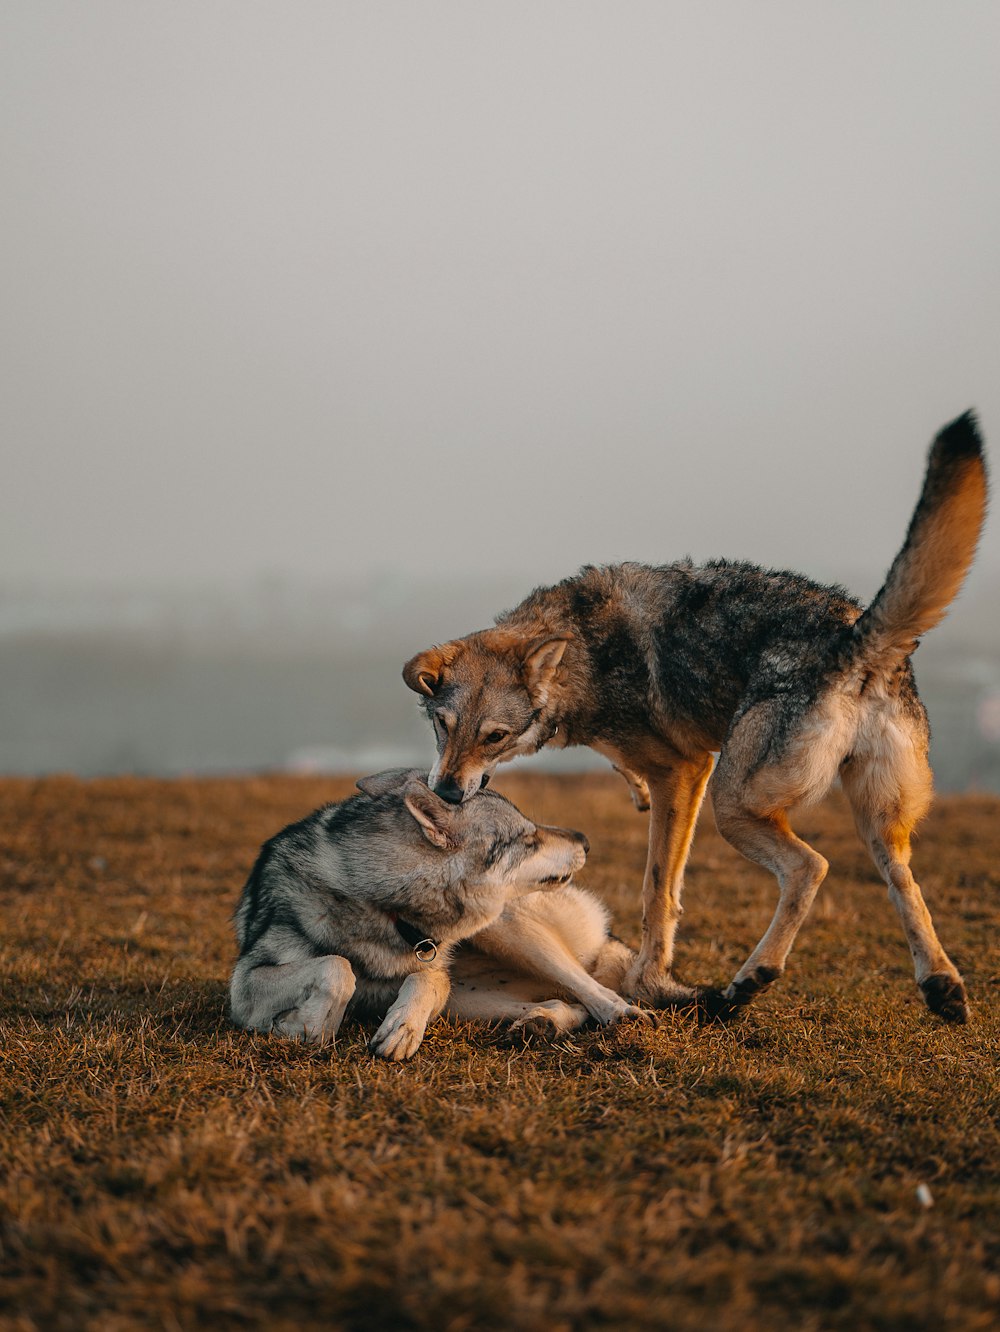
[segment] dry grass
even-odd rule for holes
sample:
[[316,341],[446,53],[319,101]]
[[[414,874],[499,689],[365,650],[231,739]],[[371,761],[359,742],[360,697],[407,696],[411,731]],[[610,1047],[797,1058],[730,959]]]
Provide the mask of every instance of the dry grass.
[[[223,1015],[232,950],[228,914],[260,840],[350,783],[277,778],[227,781],[8,781],[0,783],[2,1070],[0,1074],[0,1326],[21,1329],[292,1327],[407,1328],[994,1328],[1000,1320],[1000,1084],[997,1067],[1000,801],[974,798],[940,802],[918,844],[915,865],[943,937],[970,983],[975,1023],[957,1030],[930,1018],[918,1000],[899,926],[837,799],[797,821],[834,866],[783,981],[736,1026],[706,1026],[672,1015],[655,1031],[588,1032],[551,1048],[505,1050],[495,1032],[437,1024],[412,1064],[386,1067],[367,1056],[363,1031],[347,1030],[333,1054],[230,1031]],[[535,817],[586,829],[595,850],[582,880],[609,898],[623,936],[635,939],[646,826],[616,779],[524,777],[500,784]],[[723,981],[760,934],[774,901],[770,881],[724,846],[706,816],[695,844],[680,951],[680,974],[703,981]],[[930,1187],[933,1206],[918,1202],[918,1185]]]

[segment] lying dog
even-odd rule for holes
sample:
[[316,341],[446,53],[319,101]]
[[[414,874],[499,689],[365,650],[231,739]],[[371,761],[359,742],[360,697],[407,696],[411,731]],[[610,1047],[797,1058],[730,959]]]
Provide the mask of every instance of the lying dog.
[[[587,843],[582,833],[536,825],[494,791],[456,807],[433,793],[416,770],[394,770],[359,781],[360,794],[323,808],[265,843],[244,888],[234,916],[240,953],[230,984],[231,1016],[237,1026],[319,1041],[334,1037],[345,1016],[385,1017],[370,1043],[374,1053],[394,1061],[409,1058],[420,1046],[427,1024],[449,1002],[449,963],[455,945],[475,934],[494,961],[463,953],[450,1012],[456,1017],[515,1021],[529,1031],[570,1029],[591,1014],[604,1023],[642,1014],[589,973],[619,982],[633,955],[609,938],[597,903],[565,887],[550,905],[539,890],[565,884],[586,859]],[[516,959],[523,955],[523,971],[543,972],[586,1007],[553,1001],[539,1005],[502,988]]]
[[658,1005],[696,1000],[700,995],[671,978],[675,930],[681,913],[682,877],[700,805],[719,752],[711,786],[719,830],[738,851],[777,875],[780,897],[771,925],[723,995],[729,1005],[743,1004],[777,978],[829,865],[789,827],[788,809],[821,798],[839,775],[857,824],[901,918],[921,991],[929,1008],[953,1022],[967,1020],[966,989],[939,941],[909,866],[911,833],[930,805],[932,781],[927,758],[929,731],[909,660],[920,636],[942,618],[972,562],[985,512],[987,486],[981,440],[971,413],[942,430],[931,448],[924,486],[903,545],[880,592],[865,610],[839,588],[742,563],[591,566],[554,587],[538,589],[490,628],[421,652],[404,666],[404,679],[422,698],[438,743],[430,786],[447,800],[461,802],[486,784],[498,764],[546,745],[587,745],[608,756],[629,782],[637,806],[651,809],[641,948],[622,992]]

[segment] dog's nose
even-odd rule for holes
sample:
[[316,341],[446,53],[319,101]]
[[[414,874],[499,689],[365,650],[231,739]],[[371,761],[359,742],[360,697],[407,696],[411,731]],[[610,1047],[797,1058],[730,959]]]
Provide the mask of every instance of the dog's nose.
[[579,831],[566,829],[564,833],[581,847],[585,854],[589,854],[590,848],[590,844],[586,835]]
[[590,844],[588,839],[585,834],[576,830],[560,828],[555,828],[550,830],[561,836],[571,840],[578,844],[583,850],[585,854],[589,854],[590,848]]
[[465,794],[464,789],[452,777],[448,776],[439,780],[434,789],[436,794],[449,803],[457,805],[462,803]]

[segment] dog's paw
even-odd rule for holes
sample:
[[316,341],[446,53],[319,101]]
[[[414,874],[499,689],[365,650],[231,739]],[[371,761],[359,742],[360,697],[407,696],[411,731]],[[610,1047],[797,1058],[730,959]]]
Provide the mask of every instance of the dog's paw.
[[928,1008],[946,1021],[963,1025],[969,1021],[970,1012],[967,1000],[967,993],[961,980],[946,973],[936,973],[918,983]]
[[587,1021],[587,1011],[580,1006],[570,1005],[560,1000],[551,1000],[537,1005],[522,1017],[511,1023],[508,1029],[505,1043],[511,1045],[524,1045],[534,1040],[544,1043],[550,1043],[565,1033],[576,1030]]
[[329,1011],[331,1006],[328,1002],[323,1008],[312,1005],[303,1005],[298,1008],[286,1010],[274,1016],[271,1029],[273,1033],[287,1039],[302,1041],[308,1044],[320,1044],[328,1039],[332,1039],[336,1033],[336,1027],[328,1023]]
[[777,967],[761,965],[746,975],[733,981],[723,993],[722,997],[734,1010],[743,1007],[763,992],[781,975],[782,969]]
[[700,1022],[706,1023],[719,1022],[724,1023],[743,1013],[745,1003],[741,1004],[728,997],[728,993],[712,987],[700,987],[694,1006],[694,1010]]
[[425,1032],[425,1025],[415,1023],[403,1013],[393,1015],[391,1011],[369,1042],[369,1051],[377,1057],[395,1061],[403,1061],[412,1057],[422,1042]]
[[648,1009],[641,1008],[634,1004],[623,1002],[607,1015],[599,1017],[598,1021],[605,1027],[615,1027],[625,1023],[633,1023],[646,1026],[657,1026],[657,1020],[653,1012]]
[[510,1045],[525,1045],[536,1040],[541,1043],[552,1043],[561,1033],[561,1028],[551,1015],[541,1013],[519,1019],[511,1025],[506,1036]]
[[621,1021],[631,1021],[644,1026],[654,1027],[658,1025],[658,1021],[654,1012],[639,1007],[630,1003],[621,1017]]
[[628,785],[631,799],[635,809],[639,812],[648,812],[650,808],[650,797],[649,788],[646,780],[639,775],[617,765],[613,764],[614,770],[621,775]]

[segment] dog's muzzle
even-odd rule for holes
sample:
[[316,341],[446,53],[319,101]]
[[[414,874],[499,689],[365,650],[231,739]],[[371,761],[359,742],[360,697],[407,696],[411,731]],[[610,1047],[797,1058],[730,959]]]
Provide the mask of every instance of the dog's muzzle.
[[456,805],[461,804],[465,797],[464,787],[458,784],[453,777],[448,776],[439,780],[433,788],[435,794],[447,802]]

